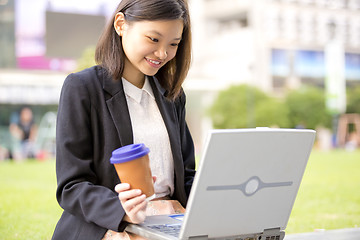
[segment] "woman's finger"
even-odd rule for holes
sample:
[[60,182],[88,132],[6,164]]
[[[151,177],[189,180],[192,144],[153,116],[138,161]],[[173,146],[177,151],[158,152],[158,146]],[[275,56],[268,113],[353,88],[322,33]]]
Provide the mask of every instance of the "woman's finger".
[[132,189],[134,190],[126,190],[119,193],[118,196],[121,202],[122,201],[126,201],[133,198],[140,196],[142,194],[141,190],[137,189]]
[[147,202],[146,200],[142,202],[134,207],[127,215],[130,219],[130,221],[136,224],[140,223],[144,221],[146,217],[146,210]]
[[123,206],[124,209],[129,211],[133,210],[136,206],[144,202],[146,202],[146,197],[144,193],[143,195],[129,199],[125,201],[123,201],[121,202]]
[[144,198],[143,201],[141,201],[132,205],[132,209],[128,212],[133,215],[139,212],[140,211],[144,211],[147,205],[147,202]]
[[115,191],[118,192],[118,197],[126,214],[130,221],[131,222],[136,223],[140,223],[144,221],[146,216],[146,205],[147,207],[146,195],[141,193],[143,192],[139,189],[130,189],[130,185],[126,183],[122,183],[115,186]]
[[119,193],[123,191],[131,189],[130,188],[130,184],[126,183],[119,183],[121,184],[117,184],[115,187],[115,191]]

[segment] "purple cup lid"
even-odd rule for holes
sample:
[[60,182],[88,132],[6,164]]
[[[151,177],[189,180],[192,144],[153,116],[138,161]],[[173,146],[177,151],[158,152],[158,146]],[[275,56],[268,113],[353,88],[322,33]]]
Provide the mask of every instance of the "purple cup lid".
[[150,150],[145,145],[141,143],[142,144],[133,144],[127,145],[117,149],[112,152],[112,156],[110,159],[110,163],[113,164],[122,163],[130,161],[141,157],[148,154]]

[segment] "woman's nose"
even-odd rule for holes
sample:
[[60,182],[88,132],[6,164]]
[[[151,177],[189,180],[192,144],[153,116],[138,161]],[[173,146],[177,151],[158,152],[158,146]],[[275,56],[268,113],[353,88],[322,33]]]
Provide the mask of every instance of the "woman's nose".
[[156,57],[157,57],[161,60],[162,60],[166,59],[168,55],[167,54],[167,50],[164,48],[160,48],[162,49],[158,49],[155,53]]

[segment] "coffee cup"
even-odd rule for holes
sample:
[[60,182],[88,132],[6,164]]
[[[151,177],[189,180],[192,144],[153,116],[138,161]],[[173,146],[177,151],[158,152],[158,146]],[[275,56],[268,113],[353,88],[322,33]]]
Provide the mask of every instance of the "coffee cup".
[[145,145],[141,143],[142,144],[132,144],[124,146],[113,151],[110,159],[110,163],[114,165],[121,182],[130,184],[130,189],[140,189],[146,196],[148,201],[155,198],[154,186],[153,185],[153,180],[150,167],[149,156],[148,157],[149,149]]

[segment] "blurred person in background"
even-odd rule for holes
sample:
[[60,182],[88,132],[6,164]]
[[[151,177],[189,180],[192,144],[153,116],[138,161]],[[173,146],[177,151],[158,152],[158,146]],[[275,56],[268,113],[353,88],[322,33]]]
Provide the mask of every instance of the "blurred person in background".
[[9,129],[12,136],[14,140],[13,143],[14,145],[12,149],[12,156],[15,161],[19,161],[35,157],[35,140],[37,131],[37,127],[35,123],[33,118],[33,114],[32,110],[28,107],[23,107],[19,114],[18,121],[10,123]]
[[7,160],[9,157],[9,153],[8,149],[0,145],[0,161]]

